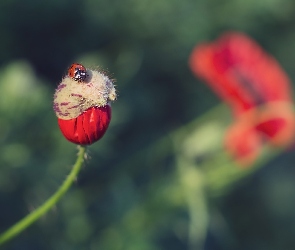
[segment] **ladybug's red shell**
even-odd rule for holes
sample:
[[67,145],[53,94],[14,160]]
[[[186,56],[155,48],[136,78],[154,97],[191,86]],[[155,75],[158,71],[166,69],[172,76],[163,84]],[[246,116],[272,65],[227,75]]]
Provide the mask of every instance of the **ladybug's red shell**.
[[85,67],[81,64],[75,63],[73,63],[68,70],[68,76],[75,80],[76,81],[83,81],[85,80],[87,76],[87,72]]
[[58,124],[60,128],[62,133],[66,139],[76,144],[83,145],[89,145],[95,142],[101,138],[105,133],[109,125],[111,118],[111,107],[108,105],[101,107],[92,107],[88,109],[76,118],[71,119],[69,120],[65,120],[58,118]]

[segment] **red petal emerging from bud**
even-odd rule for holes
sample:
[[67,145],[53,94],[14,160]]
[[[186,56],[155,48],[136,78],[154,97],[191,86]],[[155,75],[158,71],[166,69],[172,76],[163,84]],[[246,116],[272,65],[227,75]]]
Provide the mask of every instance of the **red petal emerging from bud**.
[[66,139],[76,144],[85,145],[89,145],[95,142],[101,138],[105,133],[109,125],[111,118],[111,107],[108,105],[101,107],[92,107],[88,109],[76,118],[74,118],[69,120],[65,120],[58,118],[58,123],[61,130]]

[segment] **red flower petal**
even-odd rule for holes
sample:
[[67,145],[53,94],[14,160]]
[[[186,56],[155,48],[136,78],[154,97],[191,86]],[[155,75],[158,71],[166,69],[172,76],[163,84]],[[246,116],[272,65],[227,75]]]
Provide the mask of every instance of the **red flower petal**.
[[69,120],[65,120],[58,118],[58,124],[62,132],[66,139],[74,143],[82,145],[89,145],[95,142],[101,138],[105,133],[109,125],[111,118],[111,109],[109,105],[101,107],[92,107],[88,109],[76,118],[71,119]]
[[257,158],[260,152],[261,148],[261,139],[255,128],[251,127],[250,124],[242,122],[236,122],[228,129],[226,134],[224,144],[225,142],[225,147],[230,154],[234,157],[238,164],[245,167],[252,164]]
[[260,115],[258,120],[255,126],[255,128],[258,132],[262,133],[271,144],[275,146],[286,146],[294,141],[295,129],[295,119],[291,104],[275,104],[277,105],[268,104],[266,109],[260,111]]
[[294,141],[295,133],[295,119],[291,103],[278,103],[269,103],[261,107],[252,110],[241,115],[229,128],[225,137],[225,146],[228,152],[236,158],[237,162],[244,166],[252,164],[259,154],[263,143],[268,143],[273,146],[280,147],[284,147],[289,145]]
[[194,49],[191,55],[189,63],[192,70],[196,75],[204,79],[217,94],[233,108],[235,114],[238,115],[248,110],[267,102],[282,101],[291,102],[289,79],[283,70],[275,60],[261,49],[261,47],[252,40],[243,34],[231,32],[224,35],[215,42],[210,44],[201,44]]

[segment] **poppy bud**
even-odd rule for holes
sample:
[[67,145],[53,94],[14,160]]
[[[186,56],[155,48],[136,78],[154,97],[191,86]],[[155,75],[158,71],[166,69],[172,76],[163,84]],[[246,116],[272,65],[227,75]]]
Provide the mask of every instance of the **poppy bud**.
[[106,131],[110,122],[111,116],[111,112],[110,101],[114,101],[116,98],[116,91],[112,81],[103,73],[96,70],[87,69],[80,64],[73,64],[69,69],[67,75],[62,80],[55,92],[53,107],[58,119],[58,124],[61,130],[66,139],[74,143],[82,145],[89,145],[100,139]]

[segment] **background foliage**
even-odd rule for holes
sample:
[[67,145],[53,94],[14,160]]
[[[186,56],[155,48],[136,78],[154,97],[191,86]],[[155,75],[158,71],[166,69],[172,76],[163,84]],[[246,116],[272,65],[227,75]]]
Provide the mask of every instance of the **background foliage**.
[[[0,4],[0,94],[0,231],[4,230],[39,205],[56,190],[67,174],[75,159],[76,147],[61,136],[52,107],[52,96],[57,85],[71,63],[77,61],[88,67],[100,67],[108,70],[111,77],[115,78],[119,94],[118,101],[113,104],[113,117],[110,128],[103,139],[89,148],[89,158],[77,181],[76,185],[51,212],[3,248],[8,250],[21,249],[64,249],[142,250],[175,249],[201,249],[197,244],[204,242],[204,249],[244,249],[259,250],[294,249],[295,217],[295,191],[294,152],[292,148],[267,162],[264,167],[232,183],[227,169],[232,162],[221,152],[223,131],[230,122],[229,110],[224,106],[207,113],[221,101],[202,82],[193,77],[187,66],[187,59],[194,45],[202,41],[214,39],[225,30],[234,30],[246,32],[276,58],[294,81],[295,2],[290,0],[243,1],[239,0],[124,0],[87,0],[83,1],[71,0],[36,1],[2,0]],[[191,167],[191,161],[195,164],[210,166],[205,179],[210,183],[206,192],[199,193],[198,185],[203,179],[202,173]],[[197,204],[189,204],[191,194]],[[195,231],[196,238],[192,239],[188,234]],[[200,226],[190,230],[191,224]]]

